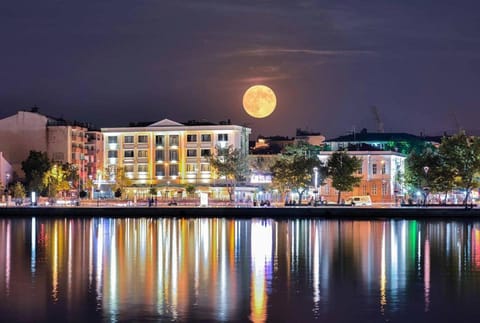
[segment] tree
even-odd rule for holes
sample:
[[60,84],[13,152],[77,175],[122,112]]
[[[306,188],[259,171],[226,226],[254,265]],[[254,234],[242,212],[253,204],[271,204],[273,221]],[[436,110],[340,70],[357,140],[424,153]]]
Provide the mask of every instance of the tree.
[[26,160],[22,162],[22,169],[25,174],[25,184],[29,191],[36,191],[45,194],[43,182],[44,174],[51,168],[51,163],[46,152],[30,151],[29,155]]
[[[112,177],[114,180],[113,188],[112,188],[115,193],[115,197],[119,198],[121,197],[123,193],[125,188],[131,186],[132,184],[132,180],[126,176],[124,169],[120,167],[115,167],[113,170],[113,175]],[[106,171],[107,174],[111,172],[107,171]]]
[[48,196],[52,198],[56,197],[59,192],[67,191],[71,188],[67,177],[68,173],[64,170],[63,165],[59,164],[53,164],[48,171],[44,173],[43,181],[43,185],[47,188]]
[[192,196],[194,194],[196,189],[194,185],[192,184],[188,184],[185,186],[185,190],[187,194],[187,196],[191,197],[189,196]]
[[13,196],[14,198],[18,198],[22,199],[26,197],[26,192],[24,187],[22,183],[17,181],[14,185],[12,190]]
[[284,153],[277,159],[271,168],[273,176],[273,184],[283,192],[289,189],[298,193],[299,197],[299,204],[301,204],[303,195],[313,183],[313,171],[314,167],[317,167],[319,171],[319,178],[317,179],[319,184],[323,183],[326,173],[326,169],[315,153],[309,153],[308,146],[309,145],[299,144],[298,145],[290,146],[286,148]]
[[418,191],[422,192],[424,199],[423,204],[427,204],[428,195],[431,193],[444,193],[445,199],[446,199],[448,193],[454,186],[454,172],[447,163],[443,155],[438,151],[428,148],[420,152],[413,151],[406,159],[406,166],[405,181],[409,189],[411,195]]
[[443,138],[439,148],[439,152],[445,161],[446,167],[448,167],[453,173],[456,186],[465,190],[465,197],[463,203],[466,205],[472,190],[480,186],[480,180],[479,176],[480,172],[480,138],[468,136],[463,131],[453,136]]
[[361,160],[354,156],[350,156],[344,151],[337,151],[332,154],[329,158],[327,162],[328,171],[328,175],[332,180],[332,186],[339,191],[338,192],[337,203],[340,204],[341,192],[346,191],[352,191],[354,186],[358,186],[360,184],[361,178],[354,175],[360,168],[362,164]]
[[234,194],[236,185],[238,181],[244,181],[249,173],[248,163],[246,155],[244,154],[238,149],[233,148],[233,145],[225,148],[220,147],[216,147],[216,153],[209,158],[210,165],[218,177],[224,179],[226,183],[230,201],[233,201]]

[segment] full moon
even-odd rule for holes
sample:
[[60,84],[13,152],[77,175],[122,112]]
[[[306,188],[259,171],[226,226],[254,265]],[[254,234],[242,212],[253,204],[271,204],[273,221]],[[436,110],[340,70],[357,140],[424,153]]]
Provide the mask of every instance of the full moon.
[[275,109],[277,101],[275,94],[272,89],[264,85],[256,85],[249,88],[245,93],[243,97],[243,106],[246,112],[251,116],[255,118],[264,118],[270,115]]

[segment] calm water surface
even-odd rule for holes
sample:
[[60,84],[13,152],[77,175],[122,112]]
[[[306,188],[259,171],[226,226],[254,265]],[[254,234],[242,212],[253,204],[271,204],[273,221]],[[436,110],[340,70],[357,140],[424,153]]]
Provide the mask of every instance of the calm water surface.
[[147,321],[332,321],[476,321],[480,313],[480,221],[435,221],[391,220],[380,221],[317,220],[147,219],[51,219],[37,218],[9,219],[0,219],[0,321]]

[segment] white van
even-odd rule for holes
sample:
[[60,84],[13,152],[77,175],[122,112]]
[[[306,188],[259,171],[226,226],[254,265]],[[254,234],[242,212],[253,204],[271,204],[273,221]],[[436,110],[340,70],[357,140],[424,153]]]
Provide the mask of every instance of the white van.
[[353,196],[350,198],[346,200],[346,204],[350,204],[353,206],[371,206],[372,204],[371,197],[368,195],[364,196]]

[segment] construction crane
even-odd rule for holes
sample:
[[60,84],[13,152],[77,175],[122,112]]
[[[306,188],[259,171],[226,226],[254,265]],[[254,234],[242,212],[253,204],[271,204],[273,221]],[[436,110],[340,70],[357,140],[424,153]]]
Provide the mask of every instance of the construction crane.
[[377,132],[382,133],[384,133],[384,129],[382,120],[381,120],[379,112],[377,107],[376,106],[372,106],[372,111],[374,115],[375,120],[377,125]]

